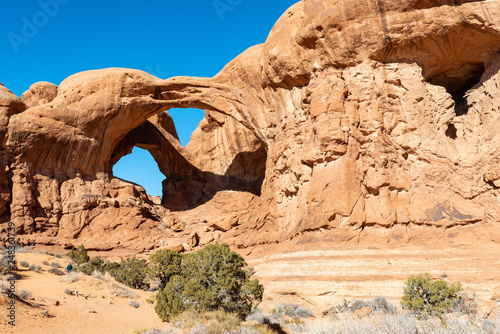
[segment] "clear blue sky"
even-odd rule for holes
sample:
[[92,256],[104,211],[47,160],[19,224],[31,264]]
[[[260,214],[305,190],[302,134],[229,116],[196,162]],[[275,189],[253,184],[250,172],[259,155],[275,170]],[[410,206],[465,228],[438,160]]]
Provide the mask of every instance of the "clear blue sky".
[[[227,63],[250,46],[264,42],[275,21],[292,5],[299,0],[234,0],[160,1],[144,0],[140,1],[52,0],[25,0],[21,1],[2,1],[0,5],[0,82],[19,96],[37,81],[47,81],[58,84],[67,77],[81,71],[111,67],[122,67],[140,69],[162,78],[181,75],[211,77],[221,70]],[[161,195],[161,182],[164,178],[148,152],[135,148],[133,153],[123,158],[114,168],[114,175],[141,184],[152,195]],[[203,110],[172,110],[172,115],[183,145],[187,144],[192,132],[203,117]]]

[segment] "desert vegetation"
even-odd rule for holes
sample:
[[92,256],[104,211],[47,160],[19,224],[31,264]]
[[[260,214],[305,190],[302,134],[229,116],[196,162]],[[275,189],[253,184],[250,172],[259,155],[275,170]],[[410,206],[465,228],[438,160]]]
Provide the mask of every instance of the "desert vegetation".
[[[263,288],[257,280],[251,280],[253,270],[247,266],[245,260],[226,245],[213,244],[190,254],[182,254],[169,250],[160,250],[150,256],[148,260],[133,258],[112,262],[100,257],[91,258],[77,266],[75,271],[60,278],[61,282],[72,283],[84,278],[90,282],[108,281],[105,286],[110,294],[121,299],[129,299],[123,302],[136,312],[153,307],[161,320],[169,322],[158,328],[135,329],[133,333],[180,333],[239,333],[243,334],[296,333],[326,334],[333,333],[435,333],[439,334],[456,333],[500,333],[500,321],[496,313],[486,315],[480,312],[473,295],[469,296],[460,282],[452,282],[442,275],[437,279],[428,274],[411,275],[405,282],[401,300],[389,300],[383,297],[368,299],[345,299],[322,312],[299,303],[278,303],[264,311],[257,307],[263,296]],[[27,261],[18,261],[21,267],[38,273],[43,268],[34,264],[28,265]],[[63,292],[71,298],[84,296],[74,287],[66,287]],[[52,262],[42,271],[57,274],[60,264]],[[85,259],[87,253],[82,246],[72,252],[76,258]],[[18,291],[17,298],[28,301],[32,295],[30,291]],[[152,292],[148,298],[139,295],[137,289]],[[7,282],[2,287],[2,291],[7,289]]]
[[[68,255],[77,265],[77,272],[96,277],[107,273],[117,281],[133,289],[149,290],[152,284],[156,284],[155,310],[160,318],[164,321],[169,321],[172,317],[191,309],[203,312],[209,312],[221,309],[228,313],[237,314],[240,319],[244,319],[262,299],[264,288],[256,279],[250,279],[253,274],[253,269],[248,267],[244,259],[237,253],[230,250],[227,244],[211,244],[202,249],[190,254],[182,254],[169,250],[160,250],[150,256],[149,260],[133,258],[122,259],[118,262],[111,262],[99,257],[89,258],[83,245],[70,251]],[[115,284],[112,293],[116,296],[122,296],[126,298],[135,298],[134,293]]]

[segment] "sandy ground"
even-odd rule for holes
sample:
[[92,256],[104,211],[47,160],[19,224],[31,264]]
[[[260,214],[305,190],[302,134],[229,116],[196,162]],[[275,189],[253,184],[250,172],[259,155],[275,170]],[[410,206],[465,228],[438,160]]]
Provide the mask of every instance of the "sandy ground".
[[[43,261],[58,262],[66,268],[69,259],[59,259],[48,255],[25,253],[18,253],[17,262],[24,260],[31,264],[40,264],[43,269],[41,273],[35,273],[19,266],[19,277],[17,283],[17,290],[28,290],[32,292],[32,297],[25,303],[18,302],[16,306],[16,324],[15,329],[5,323],[6,306],[7,298],[1,299],[0,320],[0,333],[19,333],[28,334],[43,333],[47,334],[70,333],[74,334],[81,333],[131,333],[133,329],[141,329],[146,327],[157,328],[164,328],[165,326],[157,316],[153,307],[146,302],[146,298],[152,298],[154,293],[129,289],[137,294],[136,300],[140,303],[139,308],[134,308],[128,305],[130,298],[121,298],[113,295],[112,286],[116,284],[125,288],[110,277],[102,279],[86,276],[76,282],[70,283],[64,281],[65,276],[59,276],[46,272],[51,267],[42,264]],[[76,288],[80,297],[73,295],[68,295],[63,291],[67,288],[72,290]],[[43,311],[48,311],[49,317],[43,315]],[[60,302],[58,306],[54,306],[56,302]]]
[[[345,299],[385,297],[397,305],[403,293],[404,282],[412,274],[428,272],[435,278],[445,276],[448,281],[460,281],[471,296],[474,292],[482,310],[500,308],[500,298],[492,300],[493,295],[500,297],[500,245],[494,243],[475,246],[456,245],[452,246],[428,245],[386,245],[370,246],[352,245],[332,246],[327,244],[305,246],[284,243],[254,249],[246,258],[248,263],[255,268],[257,277],[265,287],[264,301],[259,307],[265,311],[282,302],[292,302],[312,309],[317,316],[332,305]],[[133,329],[154,328],[166,328],[169,324],[162,323],[151,305],[147,304],[146,298],[152,298],[154,293],[132,290],[138,295],[135,299],[142,305],[136,309],[127,304],[132,299],[116,297],[110,289],[116,282],[110,277],[103,279],[87,276],[73,283],[64,282],[64,277],[48,273],[50,266],[42,265],[42,261],[59,262],[65,267],[69,259],[59,259],[46,254],[19,253],[16,260],[41,265],[43,270],[40,274],[20,267],[17,288],[32,291],[32,298],[25,303],[17,303],[16,330],[6,325],[5,317],[8,299],[0,297],[0,333],[100,333],[131,333]],[[63,291],[67,288],[76,289],[81,296],[68,295]],[[49,317],[42,314],[48,310]]]

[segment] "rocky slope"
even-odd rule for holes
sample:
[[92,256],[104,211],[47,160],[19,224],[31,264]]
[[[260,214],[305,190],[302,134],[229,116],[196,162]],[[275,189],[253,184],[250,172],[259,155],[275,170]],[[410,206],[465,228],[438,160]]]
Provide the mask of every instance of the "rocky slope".
[[[221,239],[241,248],[293,239],[308,242],[389,242],[400,243],[436,240],[443,242],[499,241],[500,199],[500,2],[492,1],[405,0],[401,1],[304,0],[291,7],[277,22],[265,43],[246,50],[213,78],[178,77],[162,80],[137,70],[113,69],[76,73],[57,86],[37,82],[20,99],[0,85],[1,138],[0,211],[3,222],[15,220],[20,242],[66,245],[83,243],[96,249],[168,247],[181,250]],[[149,150],[165,175],[162,204],[149,197],[141,187],[113,178],[112,166],[135,145]],[[207,113],[186,149],[180,145],[167,110],[171,108],[201,108]]]

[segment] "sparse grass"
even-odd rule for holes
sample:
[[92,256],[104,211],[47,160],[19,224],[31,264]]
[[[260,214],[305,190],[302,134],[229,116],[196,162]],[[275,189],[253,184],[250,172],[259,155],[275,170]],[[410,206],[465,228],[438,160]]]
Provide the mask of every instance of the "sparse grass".
[[61,276],[65,274],[59,269],[55,267],[51,267],[48,271],[50,273],[52,273],[56,275]]
[[110,291],[114,296],[122,298],[128,298],[132,299],[137,297],[137,294],[132,291],[132,290],[125,288],[122,287],[116,284],[114,284],[110,287]]
[[20,291],[16,294],[19,299],[21,299],[26,300],[30,298],[32,294],[31,291],[27,290],[22,290]]
[[37,273],[40,273],[42,269],[43,268],[39,265],[37,265],[33,264],[29,266],[28,269]]
[[65,294],[69,295],[73,295],[73,290],[69,289],[70,288],[65,288],[64,291]]
[[27,268],[29,267],[29,263],[28,262],[23,260],[24,261],[20,261],[19,263],[21,267],[25,267]]
[[173,329],[162,330],[155,328],[151,328],[147,327],[143,329],[136,329],[132,330],[132,334],[180,334],[179,330]]
[[[253,325],[247,324],[242,324],[238,315],[233,313],[228,313],[222,310],[207,312],[198,312],[192,309],[190,309],[172,318],[171,323],[173,326],[172,330],[180,329],[179,333],[198,334],[196,333],[205,334],[267,334],[284,333],[279,326],[257,324]],[[263,313],[259,310],[253,312],[253,314],[261,314]],[[272,329],[273,327],[279,329],[279,330]],[[178,332],[170,332],[174,333]]]
[[291,323],[286,327],[288,333],[329,334],[383,334],[387,333],[396,334],[406,334],[410,333],[419,334],[492,334],[500,332],[500,320],[488,320],[476,319],[472,321],[467,319],[466,320],[453,318],[442,320],[436,317],[425,320],[418,320],[412,315],[408,313],[400,314],[378,314],[374,316],[366,317],[360,319],[352,315],[352,313],[337,314],[336,319],[323,319],[312,322],[295,323]]
[[240,329],[241,325],[238,315],[233,313],[228,313],[222,310],[220,310],[209,312],[198,312],[194,310],[188,310],[172,318],[171,322],[176,327],[183,330],[188,333],[195,333],[218,334]]
[[128,304],[130,306],[135,307],[133,308],[137,308],[141,305],[140,304],[138,301],[134,300],[130,300]]

